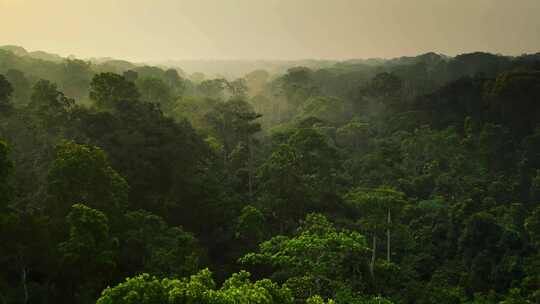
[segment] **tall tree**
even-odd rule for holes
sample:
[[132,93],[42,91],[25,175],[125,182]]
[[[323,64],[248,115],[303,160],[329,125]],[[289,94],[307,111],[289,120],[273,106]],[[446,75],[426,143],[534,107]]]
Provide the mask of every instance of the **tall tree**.
[[377,246],[377,236],[386,230],[386,256],[387,262],[391,262],[391,241],[392,213],[394,213],[394,219],[398,210],[404,206],[404,194],[391,189],[381,187],[370,191],[364,191],[360,189],[350,192],[347,196],[348,203],[361,214],[364,216],[358,221],[366,227],[368,231],[372,234],[372,256],[370,266],[371,275],[374,276],[374,269],[376,260]]
[[94,100],[98,106],[104,109],[113,109],[120,101],[128,101],[132,102],[139,99],[140,95],[134,83],[125,79],[123,76],[112,73],[102,73],[94,76],[90,84],[90,90],[89,94],[90,98]]
[[45,131],[50,134],[59,134],[66,128],[69,118],[69,112],[74,104],[74,100],[67,97],[57,89],[57,85],[47,80],[40,80],[34,85],[29,105],[30,110],[33,112],[41,123]]
[[113,240],[110,235],[110,231],[107,218],[105,214],[97,210],[88,207],[82,204],[74,204],[67,216],[66,221],[69,228],[69,236],[67,240],[59,244],[59,250],[62,255],[62,267],[61,271],[71,280],[70,288],[67,292],[72,292],[75,299],[79,301],[86,301],[96,296],[99,291],[104,285],[116,265],[115,258],[116,251]]
[[240,261],[245,264],[271,266],[276,271],[272,274],[276,278],[282,277],[292,289],[296,298],[305,299],[318,294],[327,297],[334,297],[340,291],[348,288],[361,289],[369,285],[369,279],[366,280],[367,256],[369,250],[364,236],[356,232],[336,229],[327,218],[319,214],[311,214],[305,217],[305,221],[294,237],[278,236],[260,244],[258,252],[245,255]]
[[51,197],[53,215],[65,216],[74,202],[83,203],[104,213],[111,217],[114,221],[118,221],[120,216],[127,206],[128,184],[110,165],[104,151],[99,148],[85,145],[79,145],[73,142],[65,141],[57,147],[56,156],[48,175],[48,192]]

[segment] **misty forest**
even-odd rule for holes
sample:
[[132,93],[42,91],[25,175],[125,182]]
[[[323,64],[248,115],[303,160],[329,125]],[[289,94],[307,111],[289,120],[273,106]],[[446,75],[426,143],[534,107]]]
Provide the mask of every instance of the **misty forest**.
[[238,66],[227,75],[204,70],[185,72],[181,66],[148,65],[110,59],[81,60],[9,45],[0,48],[0,303],[195,304],[286,304],[497,303],[512,304],[540,302],[540,53],[512,56],[477,51],[450,56],[434,53],[390,59],[263,61]]

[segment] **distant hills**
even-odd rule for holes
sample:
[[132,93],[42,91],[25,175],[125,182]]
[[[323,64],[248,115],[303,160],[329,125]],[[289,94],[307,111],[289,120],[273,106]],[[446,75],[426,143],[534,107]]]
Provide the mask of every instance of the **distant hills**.
[[55,62],[60,62],[64,60],[64,58],[57,54],[49,53],[42,51],[37,51],[29,52],[24,48],[20,46],[8,45],[4,46],[0,46],[0,49],[10,51],[18,56],[29,57],[36,59],[38,59]]
[[[383,66],[387,67],[420,64],[431,64],[447,62],[453,59],[464,62],[475,61],[479,58],[487,64],[492,64],[497,58],[507,60],[517,59],[523,61],[540,61],[540,52],[535,54],[526,54],[515,57],[479,52],[463,54],[453,57],[432,52],[413,56],[406,56],[388,59],[379,58],[340,60],[318,60],[314,59],[298,60],[169,60],[135,63],[110,57],[92,58],[79,58],[100,66],[104,70],[123,71],[147,65],[160,67],[164,69],[171,68],[177,69],[184,76],[202,72],[208,78],[237,78],[256,70],[265,70],[272,74],[281,74],[291,67],[302,66],[314,69],[331,68],[350,69],[354,70],[362,66],[366,67]],[[18,56],[59,63],[67,59],[75,59],[75,56],[63,57],[57,54],[41,51],[27,51],[24,47],[13,45],[0,46],[0,50],[8,51]]]

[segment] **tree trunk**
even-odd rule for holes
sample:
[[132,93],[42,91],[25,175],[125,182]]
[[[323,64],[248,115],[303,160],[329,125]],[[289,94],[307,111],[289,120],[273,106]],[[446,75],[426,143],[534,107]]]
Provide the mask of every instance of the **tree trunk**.
[[387,220],[387,261],[390,262],[391,260],[391,233],[390,229],[391,221],[391,214],[390,209],[388,209]]
[[374,278],[374,271],[376,256],[376,251],[377,241],[375,233],[373,235],[372,253],[372,255],[370,265],[370,273],[372,278]]
[[26,304],[28,303],[29,297],[27,285],[27,271],[26,267],[23,266],[21,270],[21,279],[23,287],[24,293],[24,302],[22,303]]

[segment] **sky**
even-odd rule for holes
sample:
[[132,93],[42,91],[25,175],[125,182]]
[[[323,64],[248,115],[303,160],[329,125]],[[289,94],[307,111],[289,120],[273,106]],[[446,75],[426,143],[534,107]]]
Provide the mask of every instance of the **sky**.
[[319,59],[386,58],[415,55],[431,51],[451,55],[475,51],[485,51],[510,55],[540,52],[540,0],[0,0],[0,45],[20,45],[31,51],[42,50],[66,56],[75,55],[80,58],[110,57],[139,61],[207,59],[265,59],[272,60]]

